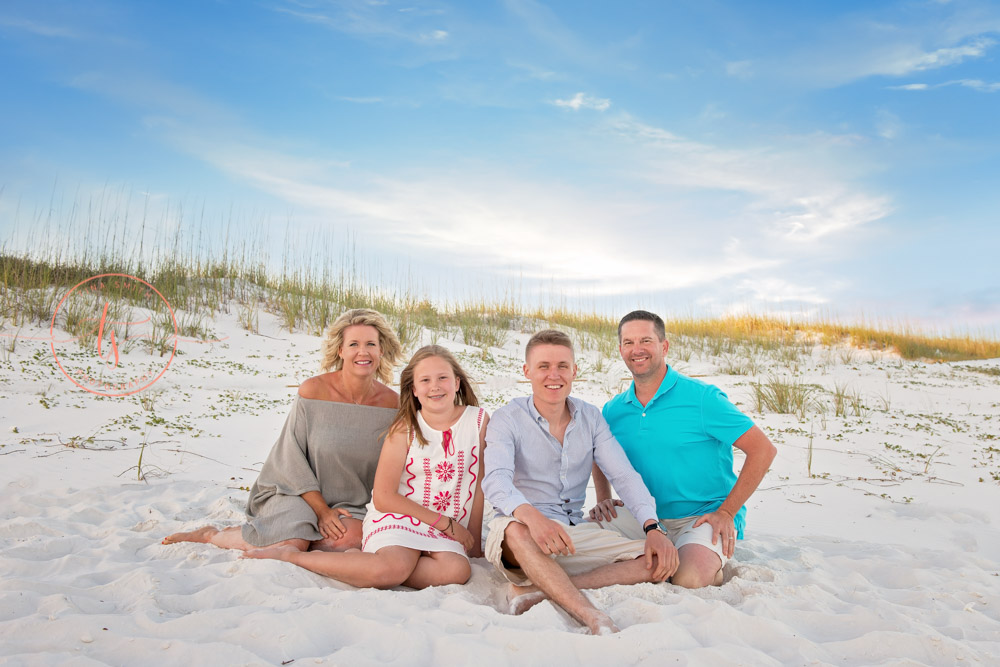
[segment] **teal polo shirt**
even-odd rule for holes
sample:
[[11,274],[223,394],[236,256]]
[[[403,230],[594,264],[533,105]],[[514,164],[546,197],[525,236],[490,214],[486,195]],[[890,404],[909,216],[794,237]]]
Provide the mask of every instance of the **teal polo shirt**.
[[[668,366],[667,373],[657,392],[645,407],[636,398],[634,381],[627,391],[606,402],[602,412],[613,433],[656,501],[658,518],[675,519],[701,515],[715,511],[727,497],[737,479],[733,466],[733,443],[754,425],[752,420],[737,409],[717,387],[685,376]],[[746,508],[742,506],[734,519],[738,537],[743,538]]]

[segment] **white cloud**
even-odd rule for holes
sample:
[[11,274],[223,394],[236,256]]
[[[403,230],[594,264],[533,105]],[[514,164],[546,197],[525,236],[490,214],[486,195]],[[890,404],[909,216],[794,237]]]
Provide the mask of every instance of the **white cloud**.
[[876,120],[875,124],[878,135],[885,139],[890,140],[898,138],[903,129],[903,125],[899,117],[888,110],[880,109],[876,115]]
[[749,60],[727,62],[725,68],[728,76],[743,79],[748,79],[753,77],[752,64]]
[[922,83],[917,83],[888,87],[894,90],[921,91],[951,86],[960,86],[970,88],[980,92],[989,93],[1000,92],[1000,82],[987,82],[977,79],[959,79],[943,82],[938,84],[930,85]]
[[612,106],[610,99],[597,98],[586,95],[582,92],[578,92],[572,98],[564,100],[558,99],[551,102],[553,105],[578,111],[582,108],[595,110],[603,112]]
[[12,28],[33,34],[45,37],[58,37],[76,39],[84,37],[79,32],[65,27],[37,22],[32,20],[14,17],[0,17],[0,27],[5,27]]
[[1000,91],[1000,82],[989,83],[973,79],[963,79],[948,83],[952,83],[971,88],[978,91],[991,93]]

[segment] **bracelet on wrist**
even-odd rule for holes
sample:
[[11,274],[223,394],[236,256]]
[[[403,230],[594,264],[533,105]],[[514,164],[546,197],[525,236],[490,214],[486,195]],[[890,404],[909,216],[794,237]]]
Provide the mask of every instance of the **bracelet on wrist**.
[[432,528],[436,527],[439,522],[440,522],[442,518],[442,514],[439,512],[437,517],[435,521],[431,524],[430,524]]

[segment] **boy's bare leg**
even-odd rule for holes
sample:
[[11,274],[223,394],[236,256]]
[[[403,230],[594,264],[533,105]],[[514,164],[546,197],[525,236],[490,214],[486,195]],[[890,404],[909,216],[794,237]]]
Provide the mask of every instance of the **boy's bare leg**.
[[503,545],[506,559],[520,567],[539,590],[559,605],[578,621],[587,627],[593,635],[617,632],[617,628],[610,617],[592,605],[561,567],[552,559],[541,551],[531,536],[527,526],[518,522],[512,522],[506,528]]
[[[580,574],[569,576],[570,581],[577,589],[596,589],[618,584],[627,585],[652,581],[651,576],[656,566],[655,556],[653,570],[646,570],[644,558],[640,557],[632,560],[617,562],[597,567],[593,570]],[[512,613],[519,614],[546,599],[547,595],[538,585],[518,586],[510,583],[508,590],[508,599]]]

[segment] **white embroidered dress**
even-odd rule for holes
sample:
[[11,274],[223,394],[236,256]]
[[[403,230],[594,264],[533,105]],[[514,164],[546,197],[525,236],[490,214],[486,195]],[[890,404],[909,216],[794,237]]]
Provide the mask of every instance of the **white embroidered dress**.
[[[451,428],[444,432],[431,429],[418,411],[418,424],[428,444],[422,448],[416,438],[411,439],[398,493],[468,528],[481,457],[479,434],[485,413],[481,407],[466,406],[464,413]],[[437,529],[409,515],[379,512],[369,501],[363,527],[362,551],[373,553],[386,546],[401,546],[422,551],[450,551],[466,555],[461,543]],[[439,527],[448,524],[442,517]]]

